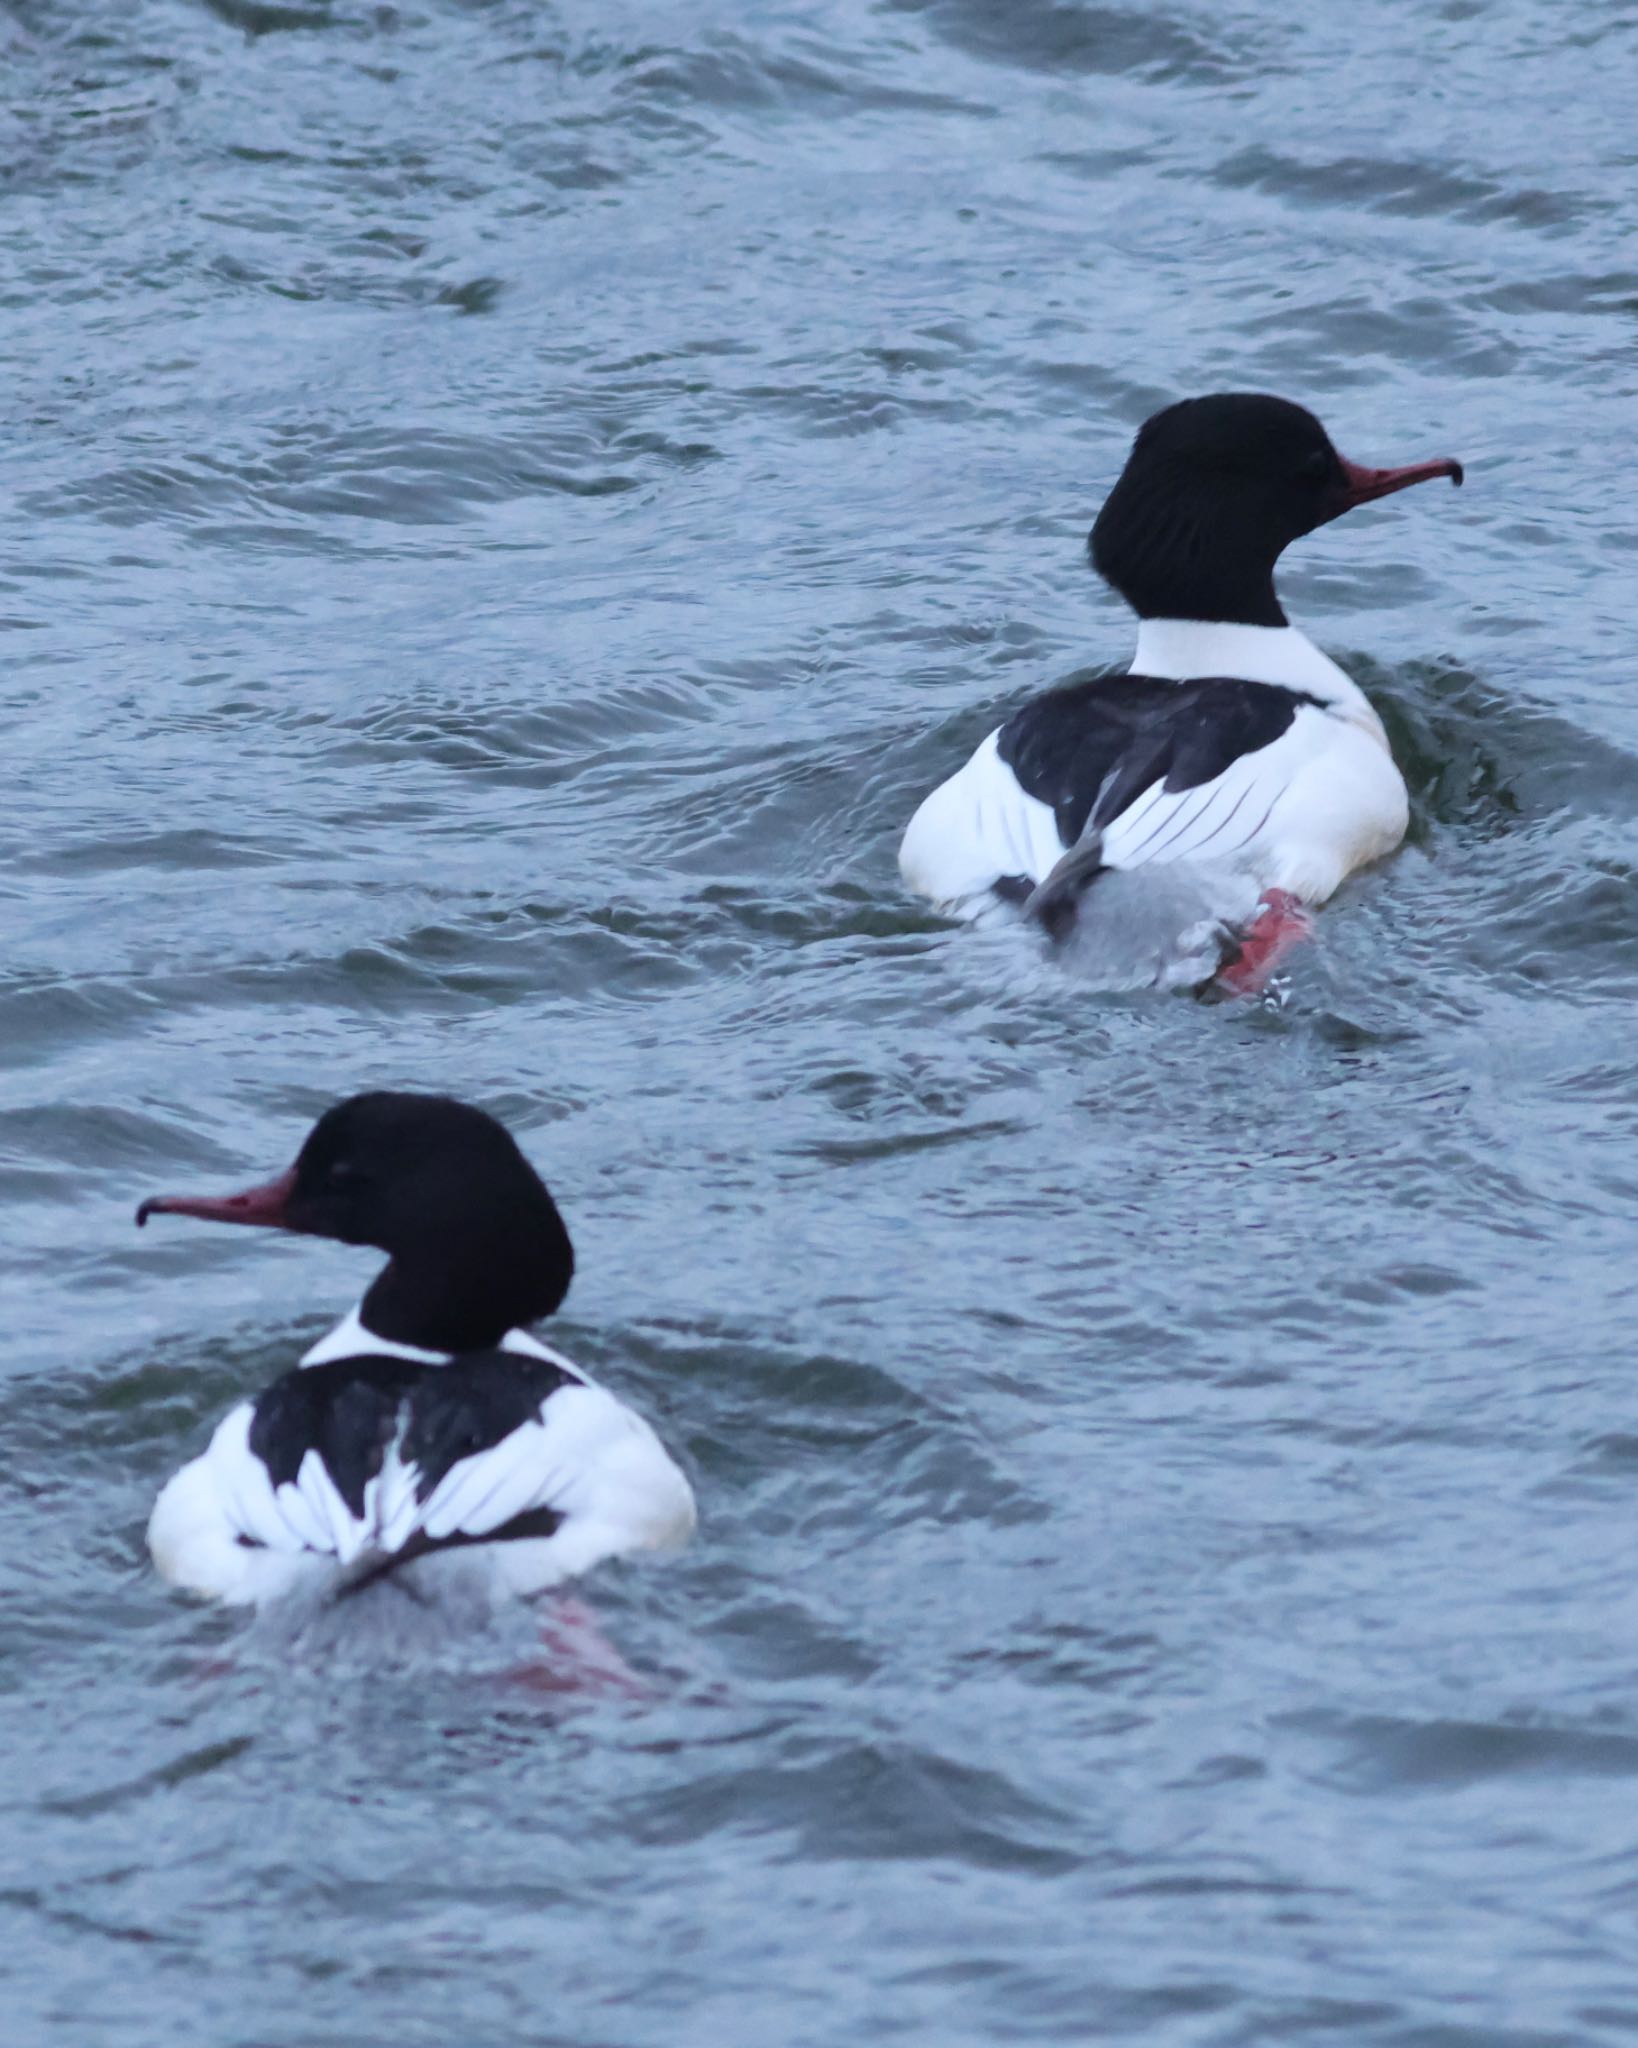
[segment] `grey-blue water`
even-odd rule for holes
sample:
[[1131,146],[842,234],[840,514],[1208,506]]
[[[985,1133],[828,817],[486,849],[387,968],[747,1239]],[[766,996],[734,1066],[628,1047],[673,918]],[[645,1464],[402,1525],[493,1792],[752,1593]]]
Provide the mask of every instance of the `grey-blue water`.
[[[1168,0],[1160,7],[1053,0],[496,0],[31,0],[0,15],[0,272],[4,1359],[0,1403],[0,1995],[11,2048],[841,2048],[1102,2040],[1166,2048],[1570,2048],[1638,2040],[1638,1391],[1633,1378],[1638,1182],[1634,103],[1638,18],[1621,0]],[[702,1533],[676,1565],[606,1570],[582,1590],[647,1695],[558,1699],[466,1662],[280,1661],[153,1580],[141,1534],[158,1483],[358,1291],[370,1259],[334,1246],[129,1222],[139,1195],[274,1171],[326,1100],[377,1084],[457,1090],[510,1119],[559,1195],[582,1259],[558,1339],[656,1419],[698,1485]],[[1094,998],[1011,940],[951,928],[903,898],[893,850],[914,802],[1023,694],[1130,650],[1129,621],[1085,569],[1083,534],[1140,418],[1175,395],[1265,387],[1311,403],[1358,461],[1463,457],[1468,489],[1416,492],[1323,531],[1286,563],[1288,607],[1375,692],[1415,791],[1412,843],[1335,901],[1279,1008]]]

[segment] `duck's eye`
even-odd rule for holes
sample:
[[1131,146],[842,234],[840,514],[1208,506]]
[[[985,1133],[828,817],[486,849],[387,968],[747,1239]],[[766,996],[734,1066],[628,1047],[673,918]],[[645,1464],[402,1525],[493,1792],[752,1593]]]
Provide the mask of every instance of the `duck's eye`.
[[1332,470],[1332,459],[1328,450],[1316,449],[1304,456],[1299,465],[1299,474],[1305,481],[1316,482],[1327,480]]
[[364,1177],[359,1168],[347,1159],[334,1161],[327,1169],[325,1175],[326,1185],[337,1188],[352,1188],[361,1183]]

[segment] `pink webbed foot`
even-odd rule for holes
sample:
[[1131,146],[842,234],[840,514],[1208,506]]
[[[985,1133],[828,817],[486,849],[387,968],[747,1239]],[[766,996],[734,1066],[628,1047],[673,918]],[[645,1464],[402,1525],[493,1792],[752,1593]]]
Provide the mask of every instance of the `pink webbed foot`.
[[506,1683],[530,1692],[619,1699],[649,1698],[653,1689],[631,1668],[604,1632],[593,1610],[573,1595],[559,1595],[539,1609],[541,1654],[506,1674]]
[[1230,996],[1253,997],[1263,993],[1285,955],[1312,935],[1313,919],[1296,895],[1281,889],[1266,890],[1251,921],[1244,927],[1237,952],[1220,969],[1209,986]]

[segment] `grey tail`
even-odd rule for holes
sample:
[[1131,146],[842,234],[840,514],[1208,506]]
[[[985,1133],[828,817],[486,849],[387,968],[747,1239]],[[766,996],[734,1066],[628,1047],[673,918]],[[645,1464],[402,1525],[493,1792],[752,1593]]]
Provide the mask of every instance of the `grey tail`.
[[1255,908],[1256,887],[1245,878],[1182,862],[1125,869],[1104,864],[1102,834],[1090,833],[1068,851],[1022,903],[1022,913],[1045,931],[1066,968],[1108,991],[1195,988],[1210,980],[1236,949],[1238,928]]

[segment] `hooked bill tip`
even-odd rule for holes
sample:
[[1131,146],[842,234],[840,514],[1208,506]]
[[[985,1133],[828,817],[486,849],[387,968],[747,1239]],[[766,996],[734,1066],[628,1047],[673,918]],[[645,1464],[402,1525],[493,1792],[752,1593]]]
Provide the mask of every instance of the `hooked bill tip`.
[[231,1195],[202,1197],[176,1194],[153,1195],[143,1200],[136,1211],[136,1223],[140,1228],[155,1214],[179,1215],[215,1222],[290,1228],[285,1211],[296,1179],[294,1167],[270,1182]]

